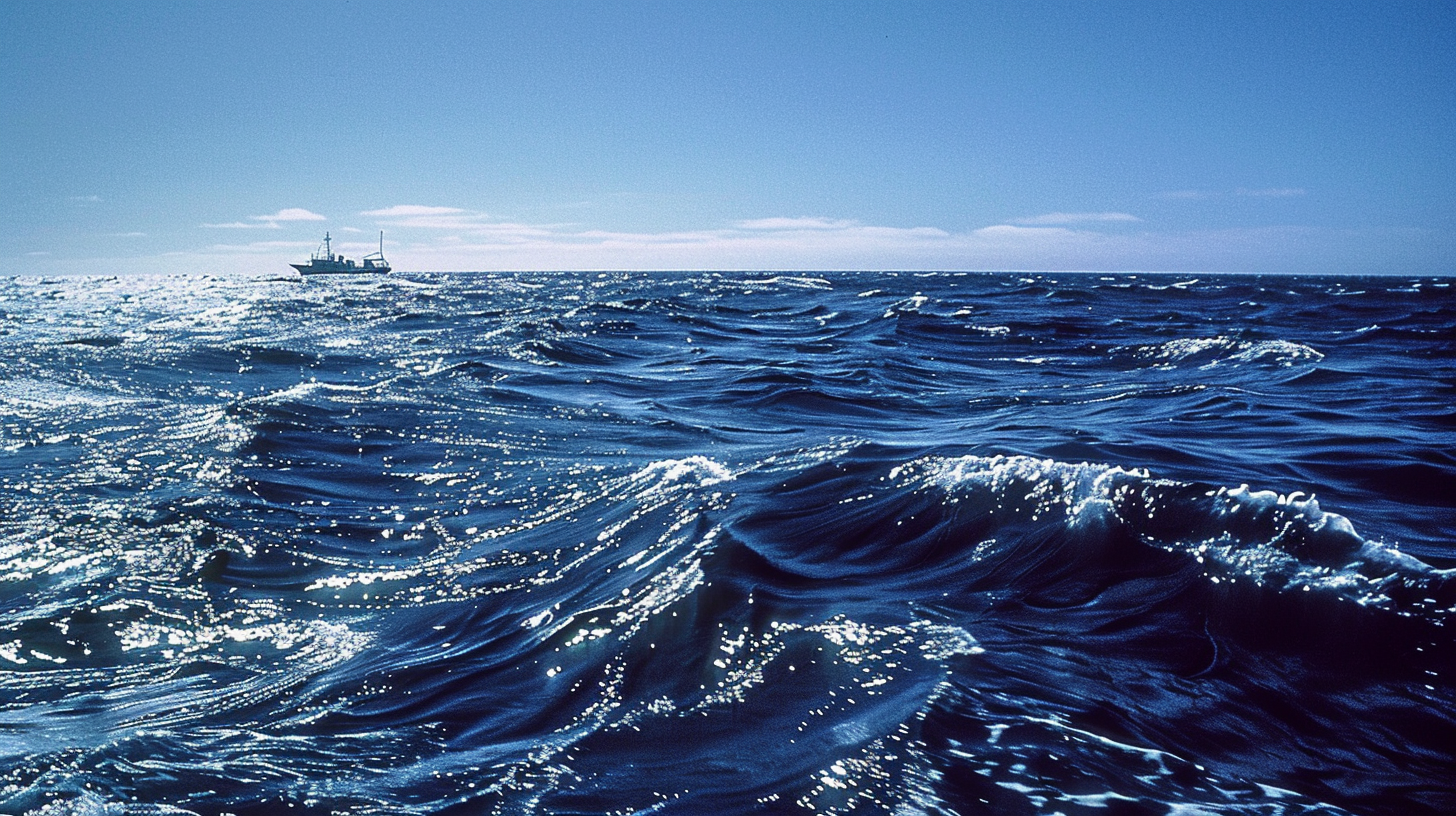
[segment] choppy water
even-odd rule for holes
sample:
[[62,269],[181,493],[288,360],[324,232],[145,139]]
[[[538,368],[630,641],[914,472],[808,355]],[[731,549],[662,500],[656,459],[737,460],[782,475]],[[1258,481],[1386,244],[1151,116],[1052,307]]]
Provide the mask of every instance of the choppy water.
[[1456,294],[1443,279],[834,274],[804,277],[692,274],[485,274],[298,281],[201,277],[0,280],[0,814],[438,813],[1431,814],[1456,812]]

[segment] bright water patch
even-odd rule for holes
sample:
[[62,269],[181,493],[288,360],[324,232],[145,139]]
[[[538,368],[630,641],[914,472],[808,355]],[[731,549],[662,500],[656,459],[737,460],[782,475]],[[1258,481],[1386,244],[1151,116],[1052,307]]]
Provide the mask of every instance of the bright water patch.
[[1453,413],[1456,310],[1440,281],[1377,279],[936,274],[587,274],[419,276],[319,281],[192,277],[0,281],[0,813],[641,813],[1438,814],[1456,810],[1456,686]]

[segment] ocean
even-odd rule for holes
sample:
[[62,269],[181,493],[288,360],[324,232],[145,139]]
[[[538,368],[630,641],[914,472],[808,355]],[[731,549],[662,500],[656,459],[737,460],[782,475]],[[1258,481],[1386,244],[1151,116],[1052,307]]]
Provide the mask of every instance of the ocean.
[[1456,801],[1456,295],[1443,278],[964,273],[484,273],[313,279],[209,276],[0,278],[0,814],[1170,814],[1453,814]]

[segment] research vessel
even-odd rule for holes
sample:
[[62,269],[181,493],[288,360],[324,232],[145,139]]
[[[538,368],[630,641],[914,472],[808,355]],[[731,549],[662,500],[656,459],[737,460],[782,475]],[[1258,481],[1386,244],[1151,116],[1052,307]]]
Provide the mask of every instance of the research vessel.
[[379,251],[366,256],[357,261],[333,253],[331,247],[331,236],[327,231],[321,248],[313,253],[308,263],[289,264],[303,275],[330,274],[387,274],[392,270],[382,253],[382,232],[381,230]]

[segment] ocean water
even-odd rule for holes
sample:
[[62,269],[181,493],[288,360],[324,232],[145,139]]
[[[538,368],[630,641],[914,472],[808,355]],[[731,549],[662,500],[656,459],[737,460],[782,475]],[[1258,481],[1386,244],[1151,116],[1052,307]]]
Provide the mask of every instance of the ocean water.
[[0,814],[1177,814],[1450,814],[1456,809],[1456,295],[1447,279],[838,273],[814,274],[404,274],[376,279],[117,277],[0,280]]

